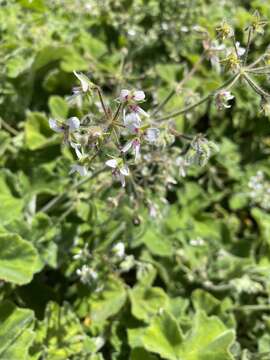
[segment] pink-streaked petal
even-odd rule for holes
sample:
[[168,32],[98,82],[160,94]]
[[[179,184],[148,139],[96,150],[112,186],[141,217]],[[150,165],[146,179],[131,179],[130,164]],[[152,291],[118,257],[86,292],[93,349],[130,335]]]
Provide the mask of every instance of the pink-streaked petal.
[[128,100],[129,94],[130,96],[130,91],[127,89],[123,89],[120,91],[120,95],[119,97],[120,101],[124,101],[123,102]]
[[141,101],[145,99],[145,95],[144,91],[138,90],[136,91],[134,91],[133,98],[135,101]]
[[49,126],[53,131],[57,132],[61,133],[59,132],[64,132],[64,131],[63,127],[59,126],[57,121],[54,119],[50,118],[49,121]]
[[117,160],[113,159],[109,159],[111,160],[107,160],[105,163],[108,167],[115,168],[117,167]]
[[141,120],[138,114],[133,112],[125,116],[124,120],[124,124],[128,130],[132,133],[136,133],[138,128],[140,128],[141,124]]

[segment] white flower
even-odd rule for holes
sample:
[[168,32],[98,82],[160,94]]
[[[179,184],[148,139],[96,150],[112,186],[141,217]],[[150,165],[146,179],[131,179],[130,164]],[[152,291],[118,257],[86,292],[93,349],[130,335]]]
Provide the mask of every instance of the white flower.
[[115,159],[111,159],[107,161],[106,162],[105,164],[109,167],[113,169],[112,173],[113,175],[114,176],[120,180],[122,187],[125,187],[126,182],[125,181],[125,177],[129,175],[129,171],[128,167],[124,164],[123,163],[121,159],[117,160]]
[[66,125],[67,124],[69,128],[69,132],[72,133],[76,131],[80,128],[80,120],[76,117],[72,117],[70,118],[66,121]]
[[125,254],[125,246],[123,242],[120,242],[115,245],[114,245],[112,250],[115,255],[120,258],[123,258]]
[[120,92],[120,96],[119,99],[123,102],[128,101],[129,95],[130,95],[130,91],[126,89],[122,89]]
[[245,48],[240,46],[240,42],[236,42],[235,44],[236,46],[237,52],[240,57],[244,55],[246,50]]
[[77,164],[73,164],[72,166],[71,164],[71,168],[69,174],[72,174],[76,172],[80,174],[82,176],[86,176],[88,175],[88,171],[86,167],[82,165]]
[[221,110],[224,108],[229,108],[232,106],[227,103],[228,101],[233,99],[234,97],[231,93],[231,92],[226,90],[222,90],[218,92],[215,97],[217,109]]
[[87,284],[91,283],[92,281],[96,281],[98,278],[98,273],[94,270],[88,266],[87,265],[83,265],[81,269],[77,269],[76,272],[78,276],[79,276],[82,283]]
[[80,126],[80,120],[76,117],[71,117],[65,122],[67,123],[62,123],[54,119],[50,118],[49,121],[49,127],[56,132],[63,132],[72,133],[78,130]]
[[134,91],[133,95],[133,99],[136,101],[143,101],[145,98],[145,93],[142,91]]
[[125,113],[124,116],[124,124],[128,131],[133,134],[136,134],[141,125],[141,121],[140,117],[137,113],[133,112],[125,116]]
[[145,98],[145,94],[143,91],[139,90],[131,91],[126,89],[122,89],[120,92],[119,100],[122,102],[127,102],[132,101],[139,102],[144,100]]
[[135,157],[135,161],[137,161],[140,157],[140,145],[141,147],[140,140],[137,138],[134,139],[126,143],[126,145],[122,148],[122,152],[125,153],[131,149],[134,151]]
[[149,128],[146,130],[146,134],[145,136],[146,140],[150,142],[151,143],[152,143],[156,142],[159,136],[160,132],[160,130],[156,128]]

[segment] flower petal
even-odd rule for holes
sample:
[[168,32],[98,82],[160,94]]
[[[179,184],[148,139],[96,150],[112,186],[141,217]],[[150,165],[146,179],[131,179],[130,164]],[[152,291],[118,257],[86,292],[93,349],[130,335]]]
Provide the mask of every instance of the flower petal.
[[74,74],[78,79],[80,81],[83,92],[87,92],[90,86],[89,83],[89,79],[85,75],[81,73],[76,73],[78,72],[74,71]]
[[140,128],[141,124],[141,120],[138,114],[134,112],[133,112],[131,113],[130,113],[124,117],[124,124],[128,130],[132,133],[136,133],[137,129]]
[[88,173],[88,171],[86,167],[82,165],[77,164],[73,164],[72,166],[71,164],[71,168],[69,173],[71,174],[75,172],[77,172],[82,176],[86,176]]
[[141,107],[137,106],[136,111],[141,115],[147,117],[149,117],[149,114],[142,109]]
[[112,168],[116,168],[117,166],[117,160],[115,159],[111,159],[107,161],[106,160],[105,164],[110,167]]
[[151,128],[147,129],[146,133],[146,137],[147,141],[151,142],[152,143],[156,142],[159,136],[160,132],[160,130],[156,128]]
[[72,132],[74,132],[79,129],[80,125],[80,120],[76,117],[72,117],[68,119],[67,122],[66,122],[69,127],[69,131]]
[[50,118],[49,121],[49,126],[53,131],[57,132],[61,133],[59,132],[64,132],[64,128],[63,127],[58,125],[58,122],[54,119]]
[[120,168],[119,169],[120,173],[125,176],[128,176],[129,174],[129,167],[128,169],[127,165],[124,165]]
[[75,150],[76,156],[77,154],[78,159],[81,159],[83,155],[82,154],[80,150],[79,151],[79,147],[81,147],[81,145],[79,144],[73,143],[75,142],[70,141],[70,143],[71,147]]
[[120,101],[124,101],[123,102],[128,100],[128,99],[130,92],[128,89],[123,89],[120,91],[120,95],[119,97]]
[[127,142],[122,149],[122,152],[127,153],[125,152],[129,151],[132,146],[133,141],[132,140],[128,142]]
[[136,91],[134,91],[133,98],[135,101],[141,101],[145,99],[145,95],[144,91],[138,90]]

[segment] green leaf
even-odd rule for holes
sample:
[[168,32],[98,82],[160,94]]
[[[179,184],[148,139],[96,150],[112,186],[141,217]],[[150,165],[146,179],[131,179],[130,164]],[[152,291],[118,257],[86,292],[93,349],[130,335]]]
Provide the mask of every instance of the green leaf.
[[51,113],[52,117],[58,119],[64,119],[67,117],[68,113],[68,106],[66,102],[62,97],[58,96],[51,96],[49,100],[49,106]]
[[208,317],[202,312],[197,312],[194,321],[194,325],[189,335],[185,340],[179,350],[178,354],[180,359],[191,360],[233,360],[233,357],[229,350],[235,338],[234,331],[227,329],[217,317]]
[[157,358],[157,357],[149,353],[145,350],[142,348],[136,348],[131,351],[131,356],[130,360],[156,360]]
[[162,79],[164,81],[167,83],[172,84],[176,81],[176,77],[179,72],[180,69],[181,71],[181,66],[180,66],[176,64],[157,64],[156,67],[156,71],[157,73]]
[[32,279],[34,274],[40,270],[40,262],[39,257],[37,251],[31,243],[27,241],[22,239],[19,235],[13,234],[0,234],[0,246],[1,250],[0,255],[0,279],[20,285],[29,283]]
[[29,112],[26,120],[25,127],[25,144],[29,150],[37,150],[42,148],[48,145],[51,141],[50,136],[54,135],[50,129],[47,118],[44,114],[36,112]]
[[147,321],[154,315],[157,314],[160,309],[168,306],[169,300],[166,294],[162,288],[155,287],[150,288],[141,286],[137,286],[129,291],[129,295],[131,303],[131,312],[137,319]]
[[261,235],[265,242],[270,243],[270,215],[258,208],[253,208],[251,212],[252,214],[252,215],[258,224]]
[[127,294],[124,285],[121,280],[115,277],[110,276],[107,282],[105,283],[104,290],[99,293],[95,293],[90,300],[90,316],[94,324],[100,324],[110,317],[118,313],[123,306],[126,300]]
[[156,231],[153,229],[149,229],[140,240],[140,243],[144,243],[152,254],[164,257],[169,257],[173,255],[173,251],[174,251],[172,243],[169,239],[166,238],[166,235],[161,236],[163,235],[159,232],[161,231]]
[[22,211],[24,203],[21,198],[15,196],[14,185],[13,183],[14,179],[9,171],[2,170],[0,173],[0,204],[1,202],[0,211],[0,224],[4,224],[9,222],[16,218],[20,218],[22,214]]
[[6,301],[0,305],[0,321],[1,325],[0,330],[0,360],[26,360],[28,357],[28,350],[34,338],[34,334],[31,328],[33,323],[34,317],[33,311],[26,309],[22,309],[18,308],[10,302]]
[[179,326],[176,321],[171,314],[166,311],[162,311],[161,315],[155,317],[151,323],[149,327],[142,331],[141,337],[141,341],[145,349],[151,352],[157,353],[162,357],[169,360],[177,360],[179,351],[183,340],[183,336]]
[[[47,358],[51,360],[66,360],[71,356],[83,352],[90,351],[89,344],[92,343],[90,338],[85,334],[79,320],[68,303],[65,303],[60,307],[57,303],[49,302],[46,308],[44,320],[38,323],[36,331],[37,335],[35,341],[31,350],[31,354],[33,354],[35,359],[39,359],[44,349],[44,344],[46,344],[46,348]],[[93,344],[93,353],[96,350]]]

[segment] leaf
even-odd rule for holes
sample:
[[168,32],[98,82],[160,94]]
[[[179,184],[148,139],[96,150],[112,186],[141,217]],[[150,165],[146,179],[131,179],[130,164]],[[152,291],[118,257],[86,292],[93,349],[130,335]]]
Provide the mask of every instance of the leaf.
[[66,102],[62,97],[58,96],[51,96],[49,100],[49,106],[51,113],[52,117],[58,119],[64,119],[67,117],[68,113],[68,106]]
[[217,317],[208,317],[201,311],[196,313],[194,321],[194,325],[189,335],[185,340],[179,350],[178,355],[180,359],[191,360],[233,360],[233,357],[229,350],[229,348],[232,344],[235,338],[234,331],[227,329]]
[[4,224],[9,222],[16,218],[20,218],[22,214],[22,211],[24,203],[21,198],[15,196],[13,186],[13,182],[14,178],[10,177],[11,173],[7,171],[3,170],[0,173],[0,201],[1,205],[0,208],[0,224]]
[[169,257],[173,255],[173,247],[172,242],[168,239],[167,239],[165,234],[163,235],[153,229],[149,229],[140,240],[140,243],[144,243],[152,254],[160,256]]
[[37,250],[40,256],[41,261],[45,264],[47,264],[52,267],[56,268],[57,264],[57,251],[58,249],[56,243],[54,242],[57,232],[57,228],[53,226],[53,224],[51,220],[46,214],[39,212],[32,219],[31,223],[27,223],[23,220],[16,220],[11,222],[5,226],[7,232],[15,233],[19,234],[22,238],[30,240]]
[[157,357],[149,353],[145,350],[142,348],[136,348],[131,351],[131,356],[130,360],[156,360],[157,358]]
[[258,224],[261,235],[265,242],[270,243],[270,215],[258,208],[253,208],[251,212],[252,214],[252,215]]
[[49,128],[48,121],[47,117],[43,114],[38,112],[28,112],[28,113],[25,125],[25,143],[27,148],[31,150],[37,150],[46,147],[47,145],[55,143],[55,138],[52,138],[53,133],[51,129]]
[[[57,303],[49,302],[46,308],[44,320],[38,323],[36,331],[37,335],[30,353],[35,356],[35,359],[39,359],[44,349],[44,344],[46,344],[46,348],[47,358],[51,360],[65,360],[71,356],[84,351],[84,350],[89,351],[89,344],[92,343],[90,338],[85,334],[79,320],[76,315],[72,310],[69,304],[65,303],[60,307]],[[95,349],[93,345],[93,353]]]
[[0,255],[0,279],[20,285],[29,283],[32,279],[34,274],[40,270],[40,262],[39,257],[37,251],[31,243],[27,241],[22,239],[19,235],[13,234],[0,234],[0,246],[1,250]]
[[141,335],[141,342],[146,350],[159,354],[162,357],[169,360],[178,360],[178,352],[183,340],[183,336],[179,326],[174,318],[167,311],[163,311],[162,314],[155,317],[154,318],[149,327],[146,328]]
[[169,300],[166,294],[163,289],[156,287],[149,288],[141,286],[137,286],[129,291],[129,295],[131,303],[131,312],[137,319],[147,321],[154,315],[158,313],[161,309],[167,307]]
[[176,77],[179,72],[180,69],[181,71],[181,66],[180,66],[176,64],[157,64],[156,67],[156,71],[157,73],[162,79],[164,81],[167,83],[172,84],[177,80]]
[[90,316],[93,322],[98,324],[103,322],[110,317],[118,313],[125,303],[127,294],[122,281],[112,276],[111,275],[109,279],[105,285],[104,290],[98,294],[94,294],[90,302],[91,309],[90,312]]
[[1,325],[0,330],[0,360],[25,360],[28,358],[27,354],[30,346],[34,338],[34,334],[31,329],[34,318],[34,312],[28,309],[22,309],[18,308],[10,302],[6,301],[0,305],[0,321]]

